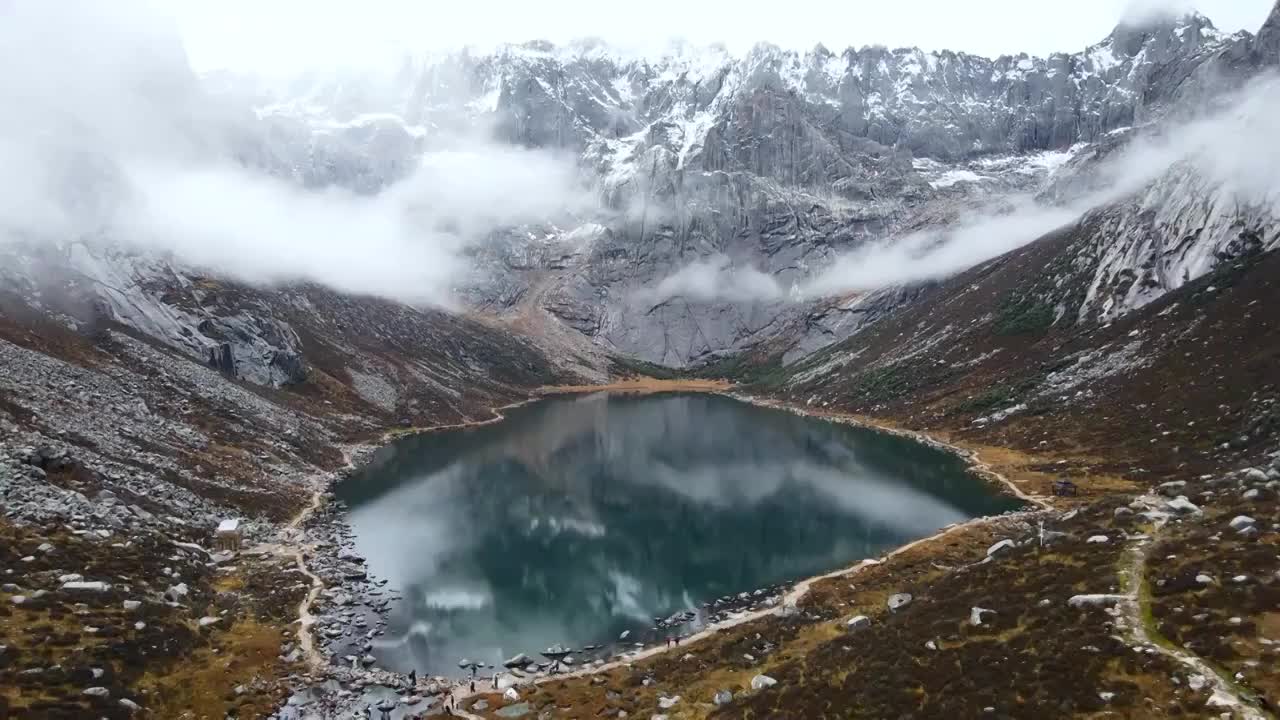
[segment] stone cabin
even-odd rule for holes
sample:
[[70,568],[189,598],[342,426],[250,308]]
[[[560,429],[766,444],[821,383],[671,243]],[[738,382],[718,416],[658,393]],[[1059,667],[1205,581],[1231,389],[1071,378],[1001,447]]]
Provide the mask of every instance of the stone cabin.
[[240,550],[242,538],[240,527],[240,521],[237,519],[225,519],[220,522],[217,528],[215,536],[215,549],[218,551],[230,551],[235,552]]

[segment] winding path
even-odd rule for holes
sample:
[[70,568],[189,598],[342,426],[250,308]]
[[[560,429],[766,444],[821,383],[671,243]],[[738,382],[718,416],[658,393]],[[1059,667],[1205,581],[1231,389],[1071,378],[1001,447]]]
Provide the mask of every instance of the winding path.
[[[1135,642],[1139,645],[1153,649],[1185,666],[1192,672],[1205,678],[1207,684],[1213,691],[1210,702],[1219,707],[1231,711],[1234,716],[1243,720],[1273,720],[1274,716],[1261,708],[1251,694],[1221,675],[1219,671],[1198,655],[1164,638],[1145,621],[1147,600],[1142,593],[1147,581],[1145,573],[1148,556],[1166,523],[1167,518],[1158,518],[1149,536],[1137,540],[1129,550],[1130,558],[1127,566],[1120,571],[1129,590],[1122,597],[1121,605]],[[1146,494],[1138,499],[1153,508],[1160,499]]]
[[[298,643],[309,666],[313,671],[323,668],[326,661],[315,647],[314,636],[311,629],[315,621],[311,608],[324,586],[323,581],[308,568],[305,559],[306,551],[312,549],[309,544],[305,543],[288,548],[289,554],[294,558],[297,569],[311,580],[311,587],[304,599],[300,602],[297,612],[299,626],[297,632]],[[321,506],[323,498],[323,490],[315,490],[308,505],[293,518],[286,527],[291,530],[300,530],[303,523]]]

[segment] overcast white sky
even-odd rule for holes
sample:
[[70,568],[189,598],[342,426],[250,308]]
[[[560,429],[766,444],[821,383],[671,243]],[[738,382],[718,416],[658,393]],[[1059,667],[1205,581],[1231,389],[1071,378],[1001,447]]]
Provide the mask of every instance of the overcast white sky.
[[[672,0],[448,0],[152,0],[173,13],[183,31],[189,53],[198,70],[228,67],[273,72],[309,67],[380,62],[408,50],[417,52],[536,39],[556,41],[595,36],[634,50],[652,49],[677,36],[697,44],[723,42],[736,51],[763,39],[787,47],[807,48],[820,41],[834,49],[870,44],[963,50],[988,55],[1026,51],[1040,56],[1055,51],[1076,51],[1104,37],[1122,16],[1135,6],[1135,0],[1074,0],[1047,4],[1030,0]],[[1225,31],[1257,30],[1275,0],[1136,0],[1137,5],[1193,4]]]

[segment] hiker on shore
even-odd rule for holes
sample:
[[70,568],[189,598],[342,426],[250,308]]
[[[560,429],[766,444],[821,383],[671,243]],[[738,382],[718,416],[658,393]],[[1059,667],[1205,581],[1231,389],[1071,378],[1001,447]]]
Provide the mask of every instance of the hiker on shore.
[[416,668],[410,671],[409,676],[409,683],[411,688],[416,687],[417,679]]

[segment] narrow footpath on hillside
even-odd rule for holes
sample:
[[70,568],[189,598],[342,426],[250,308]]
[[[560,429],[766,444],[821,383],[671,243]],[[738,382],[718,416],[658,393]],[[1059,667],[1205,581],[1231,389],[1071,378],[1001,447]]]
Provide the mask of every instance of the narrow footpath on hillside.
[[[297,634],[298,644],[310,668],[314,671],[324,668],[325,660],[315,647],[314,636],[311,629],[315,621],[311,608],[324,586],[323,581],[308,568],[305,554],[313,549],[310,544],[302,542],[285,549],[294,559],[297,569],[310,580],[311,586],[307,594],[298,607],[298,626]],[[303,532],[302,525],[322,505],[324,489],[318,489],[313,492],[309,504],[292,519],[287,526],[287,530]]]
[[[1117,598],[1124,614],[1125,622],[1132,632],[1135,645],[1151,649],[1187,667],[1192,677],[1203,678],[1206,687],[1213,689],[1209,705],[1228,711],[1241,720],[1274,720],[1275,716],[1260,707],[1255,697],[1201,657],[1163,637],[1155,626],[1149,609],[1150,599],[1146,590],[1148,586],[1146,571],[1148,557],[1168,519],[1160,516],[1153,524],[1150,533],[1135,538],[1128,552],[1130,561],[1120,570],[1122,585],[1127,591]],[[1147,494],[1136,500],[1152,507],[1159,507],[1159,498]]]

